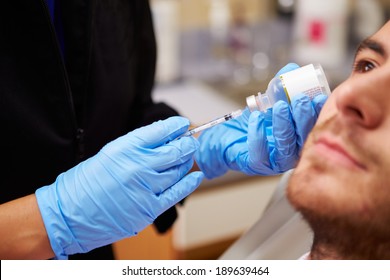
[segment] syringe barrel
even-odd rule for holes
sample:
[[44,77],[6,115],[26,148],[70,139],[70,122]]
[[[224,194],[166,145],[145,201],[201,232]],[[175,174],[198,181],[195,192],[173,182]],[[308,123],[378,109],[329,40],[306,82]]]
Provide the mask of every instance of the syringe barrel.
[[234,111],[221,117],[214,119],[206,123],[192,129],[188,131],[180,137],[186,136],[190,136],[197,133],[209,128],[210,128],[218,124],[223,123],[232,119],[234,119],[241,115],[242,114],[242,110],[238,110]]

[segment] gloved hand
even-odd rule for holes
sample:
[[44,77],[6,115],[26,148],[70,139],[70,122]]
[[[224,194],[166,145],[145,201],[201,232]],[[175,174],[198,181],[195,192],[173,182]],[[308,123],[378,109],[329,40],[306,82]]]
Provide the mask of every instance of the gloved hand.
[[60,174],[52,185],[40,188],[36,192],[36,196],[52,248],[57,258],[67,258],[67,255],[86,252],[96,248],[136,234],[154,221],[154,219],[167,209],[174,205],[194,191],[203,178],[202,172],[194,172],[185,176],[193,164],[193,155],[199,145],[197,140],[192,137],[184,137],[177,140],[173,140],[188,129],[189,121],[181,117],[173,117],[164,121],[160,121],[133,131],[115,140],[103,147],[99,153],[64,173]]
[[[246,109],[240,117],[204,131],[199,137],[200,147],[195,156],[198,166],[205,174],[207,178],[213,178],[221,175],[230,169],[243,172],[249,175],[275,175],[295,167],[297,161],[304,142],[315,123],[322,107],[326,100],[326,95],[321,95],[312,99],[302,94],[294,97],[291,101],[291,106],[285,102],[281,101],[276,102],[271,110],[274,141],[274,145],[270,146],[266,136],[266,121],[270,120],[270,116],[258,111],[251,113]],[[298,68],[296,64],[290,63],[281,69],[276,76]]]

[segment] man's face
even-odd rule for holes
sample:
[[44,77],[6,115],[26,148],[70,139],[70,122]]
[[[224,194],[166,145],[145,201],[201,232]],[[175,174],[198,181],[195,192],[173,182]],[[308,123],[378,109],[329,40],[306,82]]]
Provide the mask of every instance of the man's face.
[[351,225],[355,228],[372,228],[376,233],[389,234],[390,228],[390,52],[390,21],[370,38],[362,43],[357,52],[353,71],[349,78],[334,90],[324,107],[320,115],[315,127],[306,142],[301,159],[290,181],[288,192],[288,197],[295,207],[313,222],[317,219],[337,222]]

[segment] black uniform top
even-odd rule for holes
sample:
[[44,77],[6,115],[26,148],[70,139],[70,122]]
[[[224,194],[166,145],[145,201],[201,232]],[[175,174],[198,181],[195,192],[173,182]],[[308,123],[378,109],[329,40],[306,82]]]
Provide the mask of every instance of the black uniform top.
[[[33,193],[39,187],[53,183],[58,175],[85,159],[95,154],[108,142],[140,126],[178,114],[174,110],[163,104],[154,104],[151,98],[151,92],[154,80],[156,49],[154,34],[148,0],[62,0],[61,5],[65,47],[64,60],[61,54],[60,48],[51,19],[44,0],[22,0],[20,1],[4,1],[0,10],[0,87],[1,157],[4,168],[0,175],[1,197],[0,203]],[[85,255],[88,259],[98,258],[109,259],[113,255],[103,253],[95,255]],[[176,214],[175,210],[171,207],[168,221],[172,222]],[[159,228],[163,231],[171,224],[163,222]]]

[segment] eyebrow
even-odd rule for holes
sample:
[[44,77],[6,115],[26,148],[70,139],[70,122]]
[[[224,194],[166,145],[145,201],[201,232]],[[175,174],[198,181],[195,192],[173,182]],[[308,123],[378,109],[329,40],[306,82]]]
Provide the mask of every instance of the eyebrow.
[[386,57],[386,52],[382,44],[372,39],[366,39],[360,43],[355,54],[355,59],[357,55],[357,54],[362,51],[366,49],[368,49],[384,57],[385,55]]

